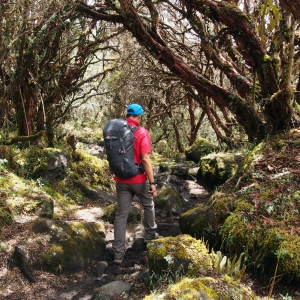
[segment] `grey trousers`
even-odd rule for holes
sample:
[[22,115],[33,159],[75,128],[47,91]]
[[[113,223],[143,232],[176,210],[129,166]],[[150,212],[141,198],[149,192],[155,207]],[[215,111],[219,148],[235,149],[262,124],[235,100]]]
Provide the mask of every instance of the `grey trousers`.
[[145,239],[153,239],[155,236],[157,225],[155,222],[155,215],[154,202],[152,197],[148,192],[149,188],[149,184],[147,180],[146,182],[138,184],[126,184],[116,183],[116,190],[117,194],[118,208],[114,223],[114,240],[112,246],[112,250],[114,254],[114,258],[119,259],[123,258],[125,254],[125,248],[126,230],[127,220],[133,198],[134,194],[138,197],[144,209],[144,217]]

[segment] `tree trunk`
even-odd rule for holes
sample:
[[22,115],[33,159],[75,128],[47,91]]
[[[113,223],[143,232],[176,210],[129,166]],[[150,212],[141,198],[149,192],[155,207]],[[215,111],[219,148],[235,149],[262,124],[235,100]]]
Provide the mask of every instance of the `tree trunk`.
[[292,13],[295,19],[300,19],[300,0],[280,0],[280,3],[283,8],[288,11]]

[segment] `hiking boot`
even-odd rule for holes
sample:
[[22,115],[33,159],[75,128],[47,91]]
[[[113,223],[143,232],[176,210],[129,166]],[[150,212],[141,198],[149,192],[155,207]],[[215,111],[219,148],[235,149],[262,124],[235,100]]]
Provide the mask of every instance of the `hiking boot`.
[[119,258],[114,258],[114,264],[118,265],[122,264],[124,257],[121,258],[117,259]]
[[153,240],[164,237],[162,236],[161,236],[157,233],[155,233],[155,237],[154,237],[150,239],[144,239],[144,243],[147,243],[152,241]]

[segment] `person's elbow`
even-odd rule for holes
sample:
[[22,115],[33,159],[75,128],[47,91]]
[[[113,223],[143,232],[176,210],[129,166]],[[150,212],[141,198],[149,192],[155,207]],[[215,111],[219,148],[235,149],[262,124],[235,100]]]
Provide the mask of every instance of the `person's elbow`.
[[151,162],[150,155],[151,154],[146,153],[144,154],[142,154],[142,163],[145,164],[143,163],[148,164]]

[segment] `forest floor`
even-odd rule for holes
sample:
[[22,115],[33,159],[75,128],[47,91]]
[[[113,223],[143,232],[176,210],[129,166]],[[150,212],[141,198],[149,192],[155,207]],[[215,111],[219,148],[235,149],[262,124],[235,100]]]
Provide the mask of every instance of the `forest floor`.
[[[19,268],[12,263],[12,250],[14,246],[20,244],[26,247],[33,243],[34,235],[32,227],[38,217],[33,215],[19,214],[14,223],[1,228],[0,238],[10,247],[4,251],[0,251],[0,299],[20,300],[24,299],[33,300],[37,299],[54,300],[86,300],[93,299],[101,287],[106,284],[118,280],[125,281],[132,285],[129,295],[114,296],[114,300],[123,299],[140,300],[152,292],[144,281],[148,274],[147,247],[142,239],[133,240],[128,238],[126,255],[122,265],[114,265],[111,249],[111,243],[113,239],[113,225],[105,222],[106,230],[106,253],[103,260],[107,265],[105,272],[101,274],[97,273],[97,266],[100,261],[94,261],[83,271],[69,273],[65,272],[55,275],[44,270],[33,270],[37,283],[31,283],[24,277]],[[257,299],[300,300],[300,291],[299,282],[288,282],[280,275],[276,278],[274,288],[271,292],[271,297],[268,296],[271,289],[272,276],[260,277],[249,272],[242,277],[242,282],[256,292]],[[84,206],[78,206],[78,210],[71,220],[80,220],[90,222],[99,221],[102,202],[92,201]],[[209,197],[208,191],[202,186],[194,182],[189,182],[190,186],[188,190],[181,191],[185,199],[188,199],[185,209],[189,209]],[[157,214],[156,219],[158,226],[158,233],[163,236],[175,236],[180,234],[178,217],[166,218]],[[161,282],[162,289],[171,282]],[[129,237],[132,224],[128,224],[128,235]],[[290,157],[296,157],[296,153],[291,153]],[[133,203],[140,208],[139,203]]]
[[[4,299],[19,300],[24,299],[33,300],[37,299],[54,300],[86,300],[93,299],[102,286],[112,281],[121,280],[132,284],[132,288],[129,295],[114,296],[114,300],[125,299],[140,300],[151,293],[149,286],[145,284],[144,280],[147,275],[147,247],[142,238],[128,243],[125,258],[122,265],[114,265],[111,249],[111,243],[113,239],[113,225],[106,223],[106,235],[107,245],[106,256],[104,260],[108,266],[103,274],[99,276],[93,272],[99,262],[95,261],[84,271],[69,273],[64,272],[58,275],[55,275],[42,270],[33,270],[34,276],[39,280],[35,283],[31,283],[26,279],[18,268],[10,264],[12,257],[6,252],[0,252],[0,259],[1,263],[0,272],[0,299]],[[271,278],[259,278],[247,273],[243,278],[243,282],[253,290],[255,290],[260,299],[277,299],[295,300],[300,299],[300,288],[294,283],[280,282],[275,285],[271,298],[268,298],[270,287]],[[31,228],[34,221],[28,216],[24,215],[21,219],[20,216],[13,225],[3,228],[1,235],[6,239],[8,244],[12,247],[17,244],[23,244],[30,243],[33,239],[33,233]],[[158,233],[163,236],[177,236],[180,232],[177,217],[169,218],[163,218],[157,215],[156,220],[158,227]],[[87,221],[94,221],[100,217],[97,214],[97,205],[94,203],[87,207],[78,207],[82,210],[82,214],[77,214],[82,221],[82,217]],[[203,187],[199,186],[198,193],[206,193],[204,198],[208,196]],[[162,288],[170,282],[161,282],[161,288]],[[128,226],[128,235],[130,235],[130,223]],[[193,195],[195,199],[203,199],[203,197],[198,198]],[[193,192],[198,192],[196,187]]]

